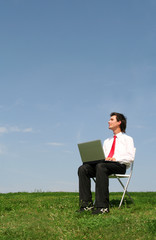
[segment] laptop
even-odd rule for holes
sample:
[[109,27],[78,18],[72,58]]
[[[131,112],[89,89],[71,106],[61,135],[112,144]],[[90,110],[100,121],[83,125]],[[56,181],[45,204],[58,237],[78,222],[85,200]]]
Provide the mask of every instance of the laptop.
[[103,162],[105,161],[105,157],[102,145],[101,140],[96,140],[94,141],[87,142],[81,143],[79,143],[78,146],[80,154],[83,164],[87,164],[86,163],[90,164],[94,164],[99,162]]

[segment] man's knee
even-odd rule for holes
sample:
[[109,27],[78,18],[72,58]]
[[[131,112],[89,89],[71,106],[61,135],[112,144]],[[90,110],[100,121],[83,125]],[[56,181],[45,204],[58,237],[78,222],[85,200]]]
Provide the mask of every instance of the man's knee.
[[106,163],[100,163],[96,165],[96,172],[102,172],[107,174],[108,172],[107,166]]
[[80,175],[85,173],[86,172],[85,165],[81,165],[78,169],[78,176],[80,176]]

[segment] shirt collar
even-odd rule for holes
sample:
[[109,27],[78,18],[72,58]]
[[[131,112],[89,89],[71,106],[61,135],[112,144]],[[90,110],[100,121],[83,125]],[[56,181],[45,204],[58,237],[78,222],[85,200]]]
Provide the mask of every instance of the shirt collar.
[[118,138],[124,134],[122,132],[118,132],[120,133],[116,134],[117,138]]

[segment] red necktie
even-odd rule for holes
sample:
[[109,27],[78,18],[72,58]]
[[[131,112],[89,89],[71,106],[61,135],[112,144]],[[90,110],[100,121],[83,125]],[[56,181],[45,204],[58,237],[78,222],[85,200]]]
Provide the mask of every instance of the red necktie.
[[109,154],[108,157],[112,158],[114,154],[115,148],[116,139],[116,135],[114,135],[114,138],[112,146]]

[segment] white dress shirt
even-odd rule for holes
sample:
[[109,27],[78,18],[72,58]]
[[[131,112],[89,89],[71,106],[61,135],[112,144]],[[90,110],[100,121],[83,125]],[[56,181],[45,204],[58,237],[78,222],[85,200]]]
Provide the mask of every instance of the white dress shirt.
[[[131,162],[134,161],[135,151],[134,145],[133,138],[121,132],[115,135],[117,136],[116,140],[115,151],[113,157],[114,159],[115,157],[116,161],[126,165],[126,168],[130,167]],[[106,157],[108,156],[112,146],[113,140],[114,139],[113,137],[105,140],[103,146],[104,152]]]

